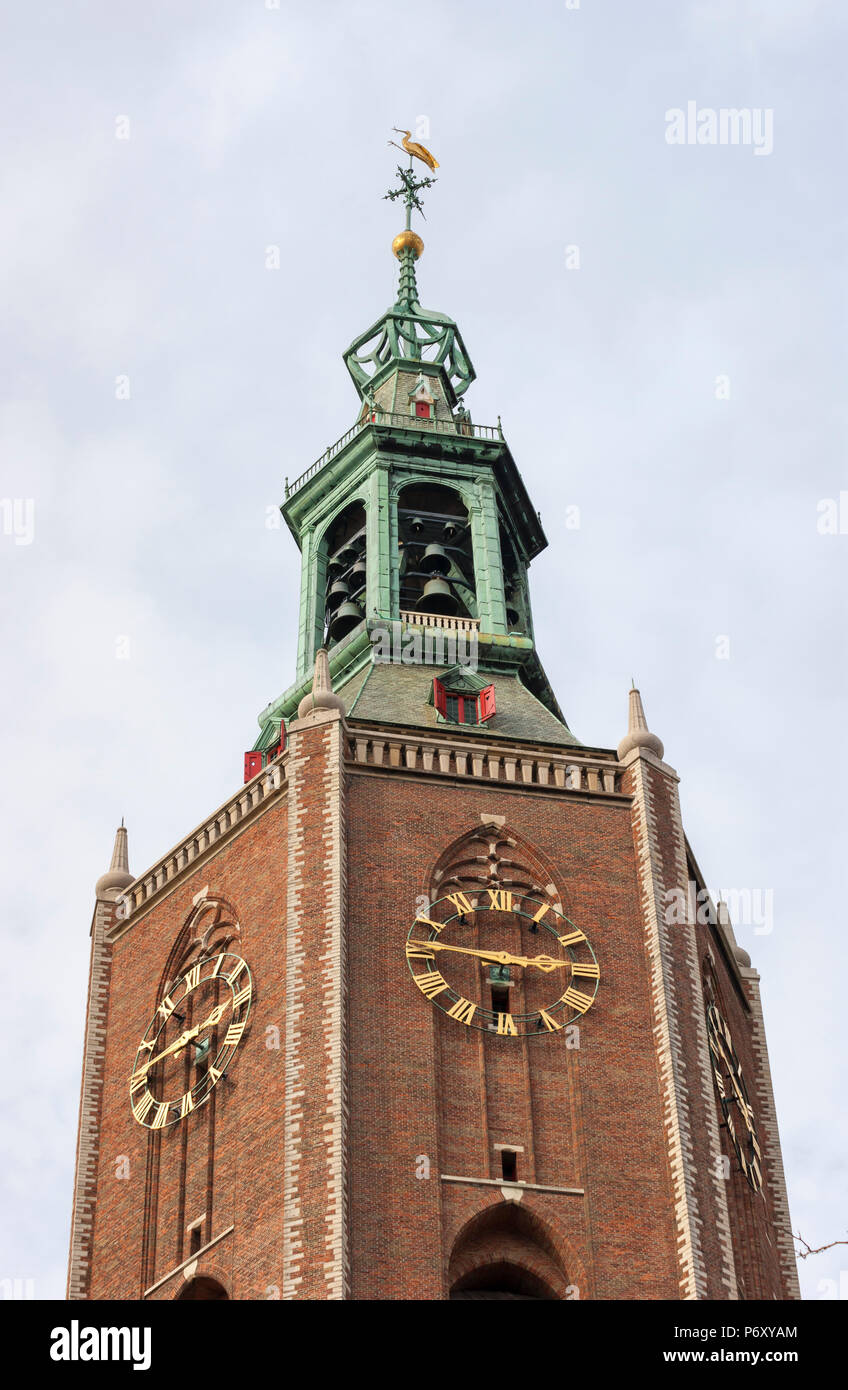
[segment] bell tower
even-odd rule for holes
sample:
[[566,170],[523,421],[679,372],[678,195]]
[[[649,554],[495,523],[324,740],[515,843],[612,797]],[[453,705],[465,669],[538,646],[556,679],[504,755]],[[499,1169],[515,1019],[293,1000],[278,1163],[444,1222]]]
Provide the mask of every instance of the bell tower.
[[538,656],[527,569],[547,542],[500,424],[477,424],[464,401],[475,373],[456,321],[420,305],[416,271],[424,246],[411,221],[437,161],[402,131],[408,161],[387,197],[404,205],[407,223],[392,243],[400,274],[396,301],[343,355],[359,399],[350,429],[285,489],[282,512],[302,555],[297,667],[292,685],[262,712],[242,784],[143,873],[132,877],[122,829],[109,873],[97,883],[69,1284],[69,1298],[415,1300],[796,1299],[798,1287],[758,977],[722,903],[714,904],[683,828],[676,773],[634,687],[626,732],[615,747],[585,746],[568,727]]

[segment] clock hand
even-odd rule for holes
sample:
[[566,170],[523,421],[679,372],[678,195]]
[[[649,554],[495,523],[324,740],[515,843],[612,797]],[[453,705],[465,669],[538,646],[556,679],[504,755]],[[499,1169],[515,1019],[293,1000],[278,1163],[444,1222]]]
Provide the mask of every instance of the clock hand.
[[135,1074],[140,1075],[148,1071],[161,1059],[173,1053],[178,1057],[189,1042],[208,1027],[212,1027],[217,1024],[231,1001],[228,1000],[215,1008],[206,1020],[194,1028],[183,1032],[172,1044],[143,1064]]
[[177,1051],[182,1051],[188,1042],[200,1031],[199,1027],[184,1032],[168,1047],[144,1063],[135,1074],[140,1075],[148,1071],[161,1059]]
[[571,960],[558,961],[546,955],[531,958],[512,954],[506,951],[473,949],[434,941],[412,943],[417,947],[428,950],[445,951],[469,955],[490,962],[502,965],[516,964],[523,967],[534,966],[546,972],[570,966]]

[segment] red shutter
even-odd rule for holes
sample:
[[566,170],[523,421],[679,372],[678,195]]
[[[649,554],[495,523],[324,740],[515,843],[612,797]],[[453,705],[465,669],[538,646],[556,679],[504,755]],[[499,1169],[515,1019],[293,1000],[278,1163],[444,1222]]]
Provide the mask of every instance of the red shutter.
[[434,677],[433,684],[434,703],[437,711],[444,717],[446,717],[447,705],[447,693],[441,681],[436,677]]
[[481,691],[478,698],[478,710],[480,723],[485,722],[492,717],[496,713],[495,690],[494,684],[490,684]]
[[244,781],[245,783],[252,779],[262,769],[262,754],[259,750],[254,752],[245,752],[244,757]]
[[417,401],[415,404],[415,412],[417,417],[424,418],[430,418],[430,404],[424,401]]
[[287,736],[285,722],[281,720],[279,743],[268,751],[268,760],[274,758],[285,750]]

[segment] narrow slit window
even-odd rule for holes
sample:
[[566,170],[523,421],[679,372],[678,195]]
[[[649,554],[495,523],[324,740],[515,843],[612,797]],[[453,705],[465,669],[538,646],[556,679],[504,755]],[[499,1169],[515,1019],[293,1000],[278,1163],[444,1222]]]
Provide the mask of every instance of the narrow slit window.
[[505,1181],[514,1182],[517,1180],[517,1155],[515,1151],[503,1149],[501,1153],[502,1176]]

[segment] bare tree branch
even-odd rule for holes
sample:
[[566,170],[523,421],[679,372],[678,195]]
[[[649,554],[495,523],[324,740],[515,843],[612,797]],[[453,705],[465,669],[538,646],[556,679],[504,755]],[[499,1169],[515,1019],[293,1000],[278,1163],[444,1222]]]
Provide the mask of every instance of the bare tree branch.
[[816,1248],[812,1248],[804,1238],[798,1233],[794,1237],[806,1249],[796,1251],[797,1258],[805,1259],[809,1256],[821,1253],[838,1245],[848,1245],[848,1240],[837,1240]]

